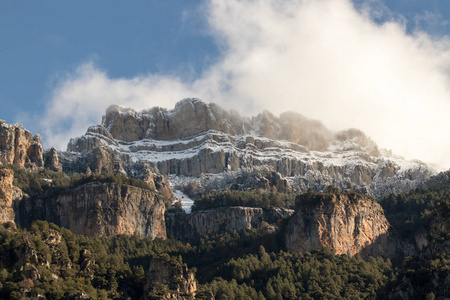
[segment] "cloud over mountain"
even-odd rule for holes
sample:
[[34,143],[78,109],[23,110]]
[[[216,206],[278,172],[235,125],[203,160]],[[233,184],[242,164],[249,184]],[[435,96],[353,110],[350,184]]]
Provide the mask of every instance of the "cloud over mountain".
[[[54,89],[41,125],[48,144],[64,148],[69,138],[84,133],[88,125],[98,123],[108,104],[119,104],[139,109],[161,106],[171,107],[179,100],[186,97],[198,97],[250,115],[265,109],[277,114],[290,110],[297,111],[308,117],[322,120],[328,127],[337,130],[353,127],[363,130],[382,147],[391,148],[395,153],[450,167],[448,131],[450,127],[450,74],[450,41],[448,37],[435,37],[417,29],[412,33],[407,32],[402,19],[392,18],[387,11],[363,6],[357,9],[350,0],[284,1],[271,0],[251,1],[228,1],[210,0],[199,10],[207,17],[211,34],[221,49],[220,58],[196,78],[185,80],[183,74],[175,75],[150,74],[131,78],[113,78],[90,62],[81,65],[72,73],[60,80]],[[374,22],[374,13],[385,15],[384,22]]]

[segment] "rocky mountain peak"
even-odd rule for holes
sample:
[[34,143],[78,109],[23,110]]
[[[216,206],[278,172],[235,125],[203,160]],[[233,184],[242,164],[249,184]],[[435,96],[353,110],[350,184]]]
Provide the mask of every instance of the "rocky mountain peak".
[[218,131],[226,134],[237,135],[246,135],[251,134],[276,140],[285,140],[307,146],[312,150],[325,150],[328,145],[328,141],[332,138],[332,134],[320,121],[310,120],[299,114],[291,112],[284,113],[279,117],[274,116],[271,112],[265,110],[255,117],[251,118],[242,117],[237,111],[228,111],[213,103],[208,104],[196,98],[187,98],[178,102],[172,110],[156,107],[138,112],[133,109],[115,105],[110,106],[106,111],[102,124],[106,131],[115,139],[127,142],[145,139],[165,140],[190,138],[210,130]]
[[[245,169],[265,168],[277,173],[291,184],[293,192],[305,192],[311,187],[315,191],[323,191],[330,185],[334,185],[345,191],[352,190],[378,198],[385,196],[393,192],[405,192],[415,187],[435,173],[433,169],[418,161],[406,161],[402,158],[382,155],[375,142],[358,129],[351,129],[335,133],[328,129],[319,121],[309,119],[297,113],[287,112],[277,117],[267,111],[250,118],[240,116],[236,111],[228,111],[213,103],[207,104],[196,98],[190,98],[179,101],[172,110],[156,107],[138,112],[132,109],[116,106],[109,107],[101,125],[90,127],[84,136],[71,140],[68,146],[71,155],[62,154],[66,168],[86,170],[86,157],[94,157],[95,148],[102,148],[102,156],[109,162],[103,165],[116,165],[113,169],[137,177],[136,166],[144,162],[164,175],[187,176],[187,180],[206,174],[214,174],[216,185],[223,187],[236,186],[236,180],[241,177],[238,173]],[[98,169],[98,165],[94,164],[90,169]]]

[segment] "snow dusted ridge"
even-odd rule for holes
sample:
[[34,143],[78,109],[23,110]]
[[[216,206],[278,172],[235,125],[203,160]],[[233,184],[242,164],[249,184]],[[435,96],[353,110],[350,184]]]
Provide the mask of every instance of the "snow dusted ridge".
[[[214,104],[206,104],[198,99],[184,99],[178,103],[173,110],[154,108],[140,112],[118,106],[109,107],[101,125],[90,127],[84,136],[71,140],[68,146],[69,153],[63,154],[68,168],[80,167],[79,158],[83,157],[83,164],[90,162],[84,158],[101,148],[118,167],[132,176],[137,176],[136,166],[146,164],[158,169],[161,174],[171,174],[171,181],[177,181],[179,186],[194,184],[203,188],[247,188],[257,186],[264,188],[282,185],[285,189],[304,192],[310,187],[316,190],[322,190],[332,183],[344,190],[354,190],[380,198],[392,192],[403,192],[415,187],[436,172],[420,161],[407,161],[398,157],[382,155],[374,142],[356,128],[334,134],[318,122],[294,113],[284,113],[278,118],[266,111],[255,117],[243,118],[235,112],[228,112]],[[276,180],[272,172],[279,174]]]

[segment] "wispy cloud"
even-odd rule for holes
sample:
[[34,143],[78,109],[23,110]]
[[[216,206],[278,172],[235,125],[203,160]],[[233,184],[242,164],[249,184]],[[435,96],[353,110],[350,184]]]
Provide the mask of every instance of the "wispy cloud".
[[246,0],[210,0],[205,7],[212,35],[223,50],[221,58],[194,80],[187,81],[178,77],[154,74],[132,78],[110,78],[106,72],[97,68],[93,63],[86,63],[60,82],[54,90],[42,126],[48,143],[64,149],[69,138],[84,133],[88,125],[98,123],[108,104],[120,104],[140,109],[156,106],[172,107],[180,99],[193,96],[231,108],[235,108],[248,115],[267,109],[277,114],[289,110],[297,111],[308,117],[322,120],[329,128],[337,130],[352,127],[361,128],[382,147],[390,148],[398,154],[450,167],[449,149],[450,107],[450,42],[447,36],[432,36],[424,31],[417,30],[413,33],[407,33],[402,19],[388,17],[382,22],[374,22],[374,15],[366,9],[356,8],[350,0],[285,1],[269,0],[254,1]]

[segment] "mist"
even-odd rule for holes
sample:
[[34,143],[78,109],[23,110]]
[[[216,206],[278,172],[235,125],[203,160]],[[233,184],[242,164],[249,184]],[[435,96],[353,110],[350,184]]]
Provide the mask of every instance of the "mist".
[[[68,140],[84,133],[89,125],[100,124],[102,115],[110,104],[119,104],[139,110],[157,106],[172,108],[177,101],[187,97],[195,97],[237,110],[244,115],[254,115],[266,109],[277,115],[286,111],[296,111],[309,118],[321,120],[328,128],[335,131],[350,128],[360,128],[382,148],[390,149],[396,154],[434,164],[438,168],[450,168],[450,139],[448,135],[450,127],[450,39],[446,36],[433,36],[419,28],[412,32],[407,32],[403,19],[394,17],[384,8],[380,10],[369,6],[357,9],[350,0],[283,1],[271,0],[252,1],[248,0],[210,0],[199,10],[208,18],[209,32],[221,49],[221,54],[218,60],[195,79],[186,80],[183,76],[152,74],[130,78],[111,78],[107,71],[99,68],[91,61],[84,63],[71,73],[61,78],[53,88],[40,126],[46,144],[65,150]],[[381,14],[385,15],[385,22],[375,22],[373,18]]]

